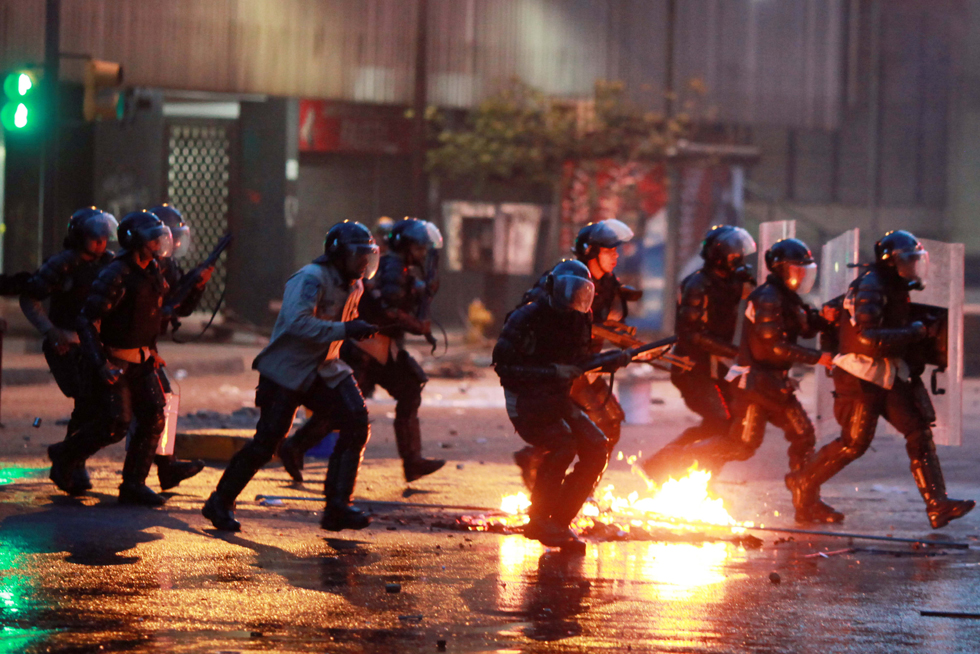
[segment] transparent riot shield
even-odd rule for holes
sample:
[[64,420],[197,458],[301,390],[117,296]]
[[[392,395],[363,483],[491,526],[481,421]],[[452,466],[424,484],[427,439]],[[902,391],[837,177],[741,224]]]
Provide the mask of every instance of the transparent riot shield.
[[785,220],[760,223],[759,229],[759,237],[757,241],[758,260],[757,267],[757,283],[760,285],[765,282],[768,272],[765,266],[765,253],[773,244],[782,239],[789,238],[795,238],[796,232],[796,220]]
[[[858,269],[848,265],[858,263],[859,249],[859,229],[855,228],[832,239],[823,245],[820,262],[820,303],[824,304],[845,294],[849,285],[860,274]],[[816,414],[814,422],[818,437],[836,436],[840,430],[834,415],[833,381],[829,371],[819,366],[814,369],[816,380]]]
[[[964,267],[965,245],[952,244],[924,239],[920,239],[930,256],[930,263],[924,290],[911,292],[913,316],[946,321],[945,334],[934,343],[928,342],[917,345],[911,356],[921,355],[926,364],[922,378],[931,398],[937,417],[933,432],[935,443],[942,445],[962,445],[963,326],[964,282]],[[882,420],[878,428],[892,434],[896,431]]]

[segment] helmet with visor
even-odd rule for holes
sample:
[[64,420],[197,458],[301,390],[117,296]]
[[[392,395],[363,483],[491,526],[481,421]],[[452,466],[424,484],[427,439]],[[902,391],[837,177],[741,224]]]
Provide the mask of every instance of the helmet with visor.
[[801,295],[809,293],[812,289],[815,283],[817,275],[817,265],[808,246],[801,240],[793,238],[787,238],[776,242],[765,254],[765,262],[768,270],[780,278],[787,288]]

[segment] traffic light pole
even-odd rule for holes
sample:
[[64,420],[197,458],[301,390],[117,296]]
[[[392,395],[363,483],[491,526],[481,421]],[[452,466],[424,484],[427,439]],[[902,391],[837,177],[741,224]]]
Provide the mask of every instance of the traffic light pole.
[[44,146],[42,156],[38,230],[37,265],[42,263],[46,251],[54,242],[54,231],[58,223],[57,216],[57,174],[60,144],[60,114],[59,87],[60,65],[60,28],[61,0],[46,0],[44,76],[42,83],[42,105],[46,114],[43,121]]

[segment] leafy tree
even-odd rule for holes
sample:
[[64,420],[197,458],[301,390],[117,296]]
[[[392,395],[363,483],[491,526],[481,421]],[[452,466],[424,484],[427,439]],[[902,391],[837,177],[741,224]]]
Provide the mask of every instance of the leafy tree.
[[497,93],[488,97],[469,113],[461,127],[452,127],[440,112],[430,108],[427,117],[432,137],[426,160],[429,172],[440,177],[471,180],[478,188],[490,181],[555,185],[559,181],[563,164],[567,161],[611,158],[622,161],[663,160],[678,140],[689,133],[691,121],[687,112],[670,118],[644,109],[629,99],[622,82],[597,82],[592,99],[578,102],[551,98],[516,78]]

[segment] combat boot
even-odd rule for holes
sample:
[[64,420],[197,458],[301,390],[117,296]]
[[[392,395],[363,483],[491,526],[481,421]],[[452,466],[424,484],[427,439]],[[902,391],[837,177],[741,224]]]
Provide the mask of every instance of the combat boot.
[[[964,516],[976,506],[974,500],[958,500],[948,498],[944,480],[936,450],[930,433],[928,438],[922,438],[916,457],[911,460],[910,467],[917,486],[926,504],[927,513],[932,529],[944,528],[950,521]],[[914,436],[908,436],[909,443],[914,442]]]
[[123,481],[119,488],[119,502],[123,504],[149,506],[161,506],[166,502],[165,498],[151,490],[145,483],[146,479],[153,464],[155,453],[160,437],[160,433],[151,431],[143,426],[137,420],[137,426],[129,445],[123,467],[122,475]]
[[350,502],[355,485],[363,450],[348,445],[341,450],[336,449],[331,456],[325,482],[326,505],[321,520],[321,528],[331,531],[340,531],[346,529],[360,530],[368,527],[371,521],[369,516],[351,506]]
[[304,481],[303,473],[304,461],[304,453],[296,448],[294,437],[289,437],[282,441],[278,450],[278,455],[282,463],[284,468],[294,482],[301,483]]
[[420,458],[403,461],[403,471],[406,482],[411,482],[435,472],[445,466],[445,460]]
[[424,476],[434,473],[445,465],[445,460],[428,459],[421,457],[421,438],[420,423],[418,417],[396,418],[393,425],[399,454],[403,461],[403,470],[406,482],[412,482]]
[[123,482],[119,487],[119,493],[118,500],[120,504],[154,507],[165,505],[166,498],[158,494],[144,484],[140,484],[127,482]]
[[547,547],[556,547],[567,553],[579,555],[585,555],[587,547],[585,541],[581,540],[572,529],[563,526],[550,518],[538,518],[532,517],[522,531],[526,538],[537,541]]
[[[78,496],[84,494],[86,489],[77,477],[78,463],[70,458],[66,450],[65,443],[56,443],[48,447],[47,452],[52,464],[50,470],[49,477],[59,489],[71,496]],[[90,482],[87,488],[91,488]]]
[[179,461],[172,455],[155,455],[154,462],[156,466],[161,489],[165,491],[177,486],[183,481],[196,475],[204,469],[205,465],[203,460]]
[[359,530],[363,529],[369,526],[371,522],[371,518],[363,512],[351,506],[341,507],[328,505],[325,509],[320,524],[322,529],[330,531],[341,531],[346,529]]
[[212,522],[213,526],[220,531],[224,531],[237,532],[241,530],[241,525],[235,518],[233,509],[234,505],[233,500],[230,504],[223,500],[216,490],[209,497],[202,509],[202,515]]

